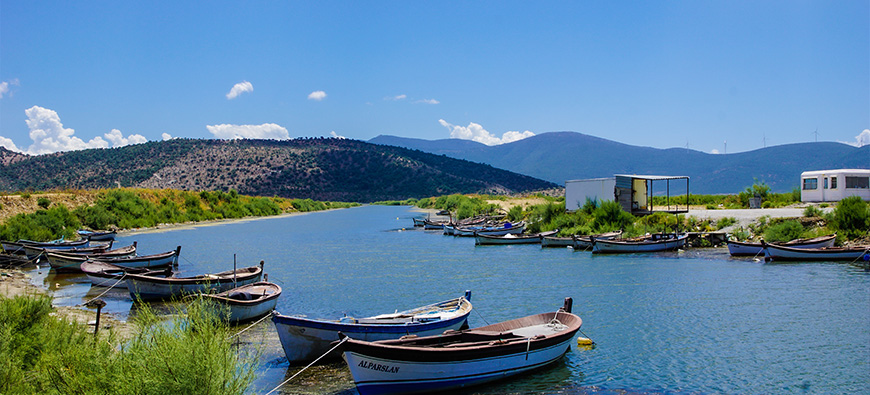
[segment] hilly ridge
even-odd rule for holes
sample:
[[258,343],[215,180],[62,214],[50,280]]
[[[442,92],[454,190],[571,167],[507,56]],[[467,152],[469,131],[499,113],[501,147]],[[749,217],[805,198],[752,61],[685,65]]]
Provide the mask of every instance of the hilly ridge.
[[452,139],[431,141],[390,136],[379,136],[370,140],[371,143],[405,147],[493,165],[497,167],[564,185],[565,180],[608,177],[618,174],[670,175],[690,177],[691,192],[705,194],[736,193],[753,184],[755,180],[763,181],[777,192],[785,192],[798,187],[801,171],[846,168],[870,168],[870,145],[858,148],[846,144],[829,142],[788,144],[733,154],[710,154],[682,148],[661,149],[635,146],[574,132],[549,132],[507,144],[493,146]]
[[286,140],[207,140],[177,139],[109,149],[92,149],[21,158],[8,151],[0,151],[0,163],[10,162],[0,167],[0,190],[44,190],[56,188],[109,188],[118,186],[152,188],[171,188],[187,190],[236,190],[241,194],[337,201],[368,202],[382,200],[399,200],[456,193],[485,193],[504,194],[551,188],[557,186],[549,182],[495,168],[490,166],[404,148],[384,146],[348,139],[317,138]]

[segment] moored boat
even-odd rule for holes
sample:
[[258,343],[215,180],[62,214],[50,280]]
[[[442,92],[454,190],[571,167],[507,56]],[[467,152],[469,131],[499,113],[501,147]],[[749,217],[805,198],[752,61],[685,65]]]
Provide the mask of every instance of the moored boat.
[[652,234],[648,239],[634,241],[621,239],[619,240],[600,240],[592,238],[593,244],[592,253],[625,253],[654,252],[674,250],[684,247],[688,238],[687,234]]
[[103,232],[84,230],[78,230],[77,233],[83,238],[85,238],[91,241],[107,241],[114,240],[117,234],[117,230],[107,231],[101,231]]
[[127,287],[133,299],[150,300],[160,300],[173,298],[191,294],[214,292],[222,292],[243,285],[259,281],[262,275],[263,263],[261,260],[260,265],[221,272],[181,278],[175,277],[164,278],[153,276],[133,274],[127,274]]
[[764,250],[765,260],[782,261],[831,261],[840,260],[863,261],[867,262],[870,261],[870,245],[850,247],[833,247],[811,248],[798,248],[764,243]]
[[123,258],[135,256],[137,249],[137,244],[135,241],[132,245],[110,250],[106,250],[103,252],[96,252],[92,253],[86,252],[80,252],[80,250],[50,251],[45,251],[44,253],[49,263],[51,268],[59,272],[81,272],[80,265],[89,259],[102,259]]
[[[277,313],[272,317],[288,361],[295,364],[314,360],[329,351],[331,343],[339,339],[338,334],[340,332],[352,338],[369,341],[395,339],[408,334],[423,336],[435,335],[450,329],[457,330],[467,325],[467,318],[472,310],[471,291],[466,291],[465,296],[404,311],[362,318],[343,317],[337,320],[323,319],[311,319],[303,317],[284,315]],[[333,352],[323,358],[328,359],[339,359],[340,353]]]
[[158,268],[171,265],[176,267],[180,254],[181,246],[177,246],[176,250],[155,254],[124,257],[102,257],[94,259],[120,266],[130,268]]
[[571,298],[566,298],[565,305],[557,311],[538,314],[477,328],[459,331],[448,331],[440,335],[423,337],[407,336],[400,339],[370,342],[351,338],[343,339],[339,347],[348,366],[360,394],[398,394],[443,391],[477,385],[501,379],[551,364],[559,359],[571,349],[573,337],[581,327],[582,320],[571,312]]
[[546,236],[542,239],[541,244],[542,248],[546,248],[550,247],[554,248],[558,248],[573,247],[573,237]]
[[509,234],[501,236],[496,236],[479,233],[475,235],[475,245],[499,245],[522,244],[540,244],[543,238],[557,234],[559,230],[553,230],[539,233],[526,235],[520,234]]
[[575,251],[582,251],[591,249],[593,246],[592,240],[610,240],[617,239],[622,236],[622,231],[609,232],[600,234],[590,235],[577,235],[573,236],[573,243],[572,245]]
[[47,251],[78,251],[82,253],[89,253],[102,252],[111,248],[111,242],[107,243],[102,242],[91,245],[89,240],[85,239],[83,240],[68,242],[35,242],[24,240],[19,241],[22,245],[26,256],[30,259],[38,257]]
[[[767,243],[794,248],[817,248],[832,247],[836,239],[836,234],[807,239],[798,239],[783,243]],[[730,256],[757,256],[763,254],[763,246],[762,242],[754,243],[750,242],[726,241]]]
[[237,287],[217,294],[201,294],[201,296],[215,302],[217,315],[223,320],[235,323],[248,321],[262,317],[274,310],[282,290],[277,284],[265,281],[261,281]]
[[138,274],[151,276],[166,277],[170,276],[172,273],[171,267],[167,266],[162,270],[153,268],[128,268],[119,266],[105,262],[90,260],[80,263],[80,269],[88,278],[91,282],[93,286],[103,287],[126,288],[126,274]]
[[521,221],[515,224],[507,222],[494,226],[476,226],[464,227],[456,226],[453,231],[453,236],[468,237],[473,237],[479,234],[491,236],[498,236],[510,234],[514,234],[514,235],[523,233],[525,229],[525,221]]
[[425,220],[420,218],[412,218],[414,227],[423,227],[425,222]]

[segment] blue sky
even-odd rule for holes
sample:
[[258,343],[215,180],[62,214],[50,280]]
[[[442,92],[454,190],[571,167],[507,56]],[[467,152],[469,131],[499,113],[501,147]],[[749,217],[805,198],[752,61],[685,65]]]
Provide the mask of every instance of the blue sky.
[[715,153],[748,151],[772,145],[814,141],[870,142],[870,1],[445,2],[352,2],[38,1],[0,1],[0,145],[31,153],[121,145],[173,137],[203,138],[340,136],[364,140],[383,134],[426,139],[466,138],[494,144],[552,131],[575,131],[630,144],[661,148],[680,147]]

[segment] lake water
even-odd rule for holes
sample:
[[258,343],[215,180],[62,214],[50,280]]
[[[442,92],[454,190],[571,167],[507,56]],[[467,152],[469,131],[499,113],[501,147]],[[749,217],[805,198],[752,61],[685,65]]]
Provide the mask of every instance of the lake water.
[[[692,249],[682,252],[612,256],[600,256],[568,249],[543,249],[538,246],[475,246],[472,238],[456,238],[413,228],[411,217],[425,215],[408,207],[366,206],[350,209],[130,234],[118,238],[116,246],[139,242],[140,253],[156,253],[182,246],[180,264],[181,276],[232,269],[234,253],[239,267],[256,265],[262,259],[270,279],[284,288],[276,310],[286,314],[303,314],[315,318],[334,318],[345,314],[359,317],[400,310],[460,296],[467,289],[472,291],[474,308],[469,324],[473,327],[543,312],[555,311],[567,296],[574,298],[574,312],[584,320],[581,330],[598,344],[592,350],[575,347],[554,366],[497,384],[474,388],[473,393],[659,394],[732,393],[870,393],[870,271],[843,263],[776,264],[729,257],[726,249]],[[263,349],[263,364],[254,390],[267,392],[301,368],[287,365],[271,321],[266,321],[245,333],[244,342]],[[340,363],[313,367],[283,387],[285,393],[356,394],[349,371]],[[56,275],[44,269],[32,272],[36,281],[55,291],[57,304],[77,305],[101,292],[80,275]],[[127,318],[133,305],[126,291],[111,291],[102,297],[109,303],[105,310]]]

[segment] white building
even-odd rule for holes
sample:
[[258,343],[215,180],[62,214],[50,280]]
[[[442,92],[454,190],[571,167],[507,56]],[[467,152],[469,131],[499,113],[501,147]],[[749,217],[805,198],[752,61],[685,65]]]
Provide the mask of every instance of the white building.
[[585,204],[587,199],[599,202],[616,199],[614,194],[616,183],[615,177],[609,178],[602,178],[578,180],[570,180],[565,182],[565,193],[566,198],[565,203],[567,211],[574,211],[582,208]]
[[834,170],[805,171],[801,175],[801,202],[835,202],[850,196],[859,196],[866,201],[870,201],[870,169],[840,169]]

